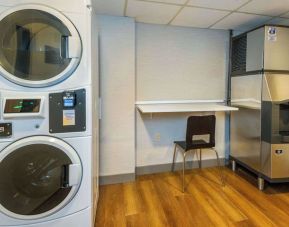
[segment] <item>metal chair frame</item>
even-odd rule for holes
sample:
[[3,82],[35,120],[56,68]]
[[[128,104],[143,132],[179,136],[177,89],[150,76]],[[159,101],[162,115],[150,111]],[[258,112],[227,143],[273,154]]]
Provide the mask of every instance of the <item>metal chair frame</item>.
[[[199,165],[200,170],[202,167],[202,149],[194,149],[185,151],[179,146],[181,153],[182,151],[183,156],[183,160],[182,175],[182,191],[184,194],[185,190],[185,179],[186,161],[187,153],[191,151],[194,151],[194,153],[197,153],[197,158]],[[221,182],[221,185],[224,186],[225,184],[224,178],[222,170],[218,153],[215,148],[206,148],[204,149],[212,150],[215,152],[217,159],[217,165],[218,165]],[[172,172],[174,172],[175,163],[177,150],[177,144],[175,144],[174,151],[172,166]],[[200,158],[199,159],[197,150],[199,150],[200,156]]]

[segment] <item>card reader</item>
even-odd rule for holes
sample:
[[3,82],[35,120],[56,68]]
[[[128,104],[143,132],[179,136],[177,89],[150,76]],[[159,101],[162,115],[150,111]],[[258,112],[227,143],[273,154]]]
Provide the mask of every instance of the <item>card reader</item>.
[[65,91],[67,92],[63,92],[63,98],[62,96],[63,102],[63,108],[66,109],[71,109],[75,107],[76,105],[76,93],[72,91]]

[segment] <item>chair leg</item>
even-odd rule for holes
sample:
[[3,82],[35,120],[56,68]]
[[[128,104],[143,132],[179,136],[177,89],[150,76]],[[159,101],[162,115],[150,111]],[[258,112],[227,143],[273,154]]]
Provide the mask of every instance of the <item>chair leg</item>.
[[215,152],[217,158],[217,162],[219,170],[221,181],[222,186],[225,186],[225,183],[223,174],[222,169],[220,163],[220,161],[218,153],[215,149],[211,149]]
[[182,186],[182,190],[184,194],[185,191],[185,167],[186,157],[186,153],[184,150],[183,155],[183,173]]
[[198,151],[199,150],[196,151],[198,163],[200,170],[202,167],[202,149],[199,149],[200,156],[199,158]]
[[171,171],[174,172],[175,160],[176,152],[177,148],[176,150],[177,147],[177,144],[175,144],[173,158],[172,167]]

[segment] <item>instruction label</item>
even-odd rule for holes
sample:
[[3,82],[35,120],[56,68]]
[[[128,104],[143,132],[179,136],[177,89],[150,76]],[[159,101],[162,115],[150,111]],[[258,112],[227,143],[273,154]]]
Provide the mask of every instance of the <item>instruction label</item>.
[[63,110],[63,126],[74,126],[75,124],[75,110]]
[[268,36],[268,41],[277,41],[277,28],[275,27],[269,27],[268,29],[268,33],[267,38]]

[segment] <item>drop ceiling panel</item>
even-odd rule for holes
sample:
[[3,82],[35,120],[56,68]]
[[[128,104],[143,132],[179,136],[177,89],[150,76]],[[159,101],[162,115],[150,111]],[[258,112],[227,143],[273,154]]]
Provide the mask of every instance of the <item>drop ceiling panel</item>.
[[240,35],[241,34],[245,32],[242,31],[234,30],[233,33],[233,37],[236,36]]
[[269,24],[282,25],[289,26],[289,19],[283,18],[275,18],[271,20],[267,23]]
[[247,4],[239,9],[238,11],[265,15],[273,16],[277,16],[281,14],[285,13],[289,11],[289,1],[287,0],[253,0]]
[[289,12],[286,13],[281,15],[281,17],[284,17],[289,18]]
[[256,15],[243,13],[237,13],[237,12],[231,14],[213,26],[212,28],[219,29],[233,29],[241,31],[245,31],[261,25],[265,23],[271,19],[272,17]]
[[229,10],[234,10],[238,8],[244,4],[248,2],[248,0],[210,0],[190,0],[188,4],[188,5],[200,7],[211,8]]
[[6,7],[0,5],[0,14],[5,11],[9,9],[10,8]]
[[167,3],[178,4],[182,5],[188,0],[144,0],[147,1],[151,1],[160,2]]
[[217,21],[219,20],[228,14],[230,13],[226,11],[225,11],[206,9],[189,7],[185,7],[176,18],[172,21],[172,25],[184,26],[195,27],[203,28],[207,28]]
[[146,2],[142,1],[128,0],[128,3],[126,12],[126,16],[133,17],[135,18],[137,22],[151,23],[156,24],[166,24],[170,22],[170,21],[177,13],[181,8],[181,6],[171,5],[162,4],[158,3]]
[[124,16],[124,14],[125,0],[93,0],[94,7],[96,11],[96,13],[101,14],[111,15],[116,16]]

